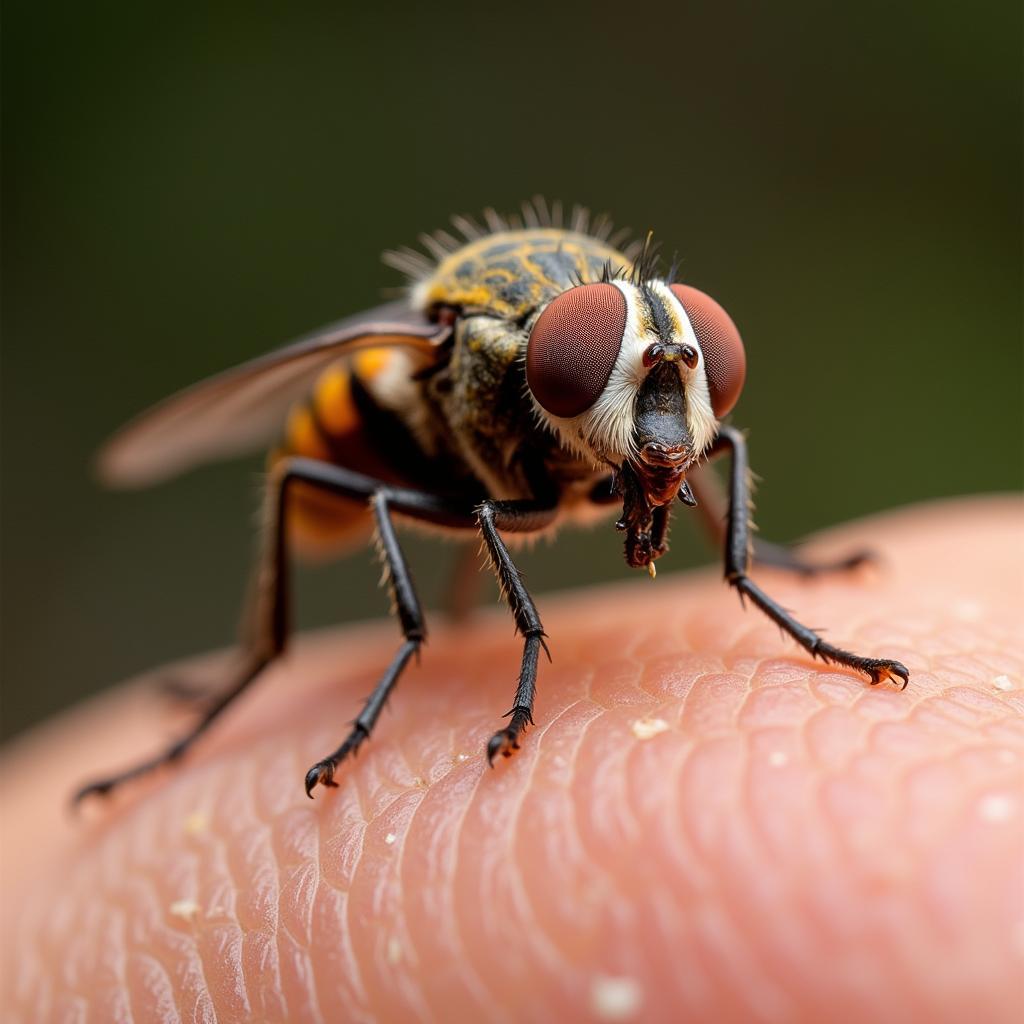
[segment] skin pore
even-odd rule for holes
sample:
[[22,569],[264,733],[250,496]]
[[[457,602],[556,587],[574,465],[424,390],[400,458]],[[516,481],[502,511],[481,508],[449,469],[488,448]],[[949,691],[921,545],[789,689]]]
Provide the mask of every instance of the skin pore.
[[[985,499],[919,506],[846,527],[811,546],[822,557],[869,545],[882,553],[882,565],[811,582],[755,568],[781,603],[858,651],[900,658],[912,672],[908,690],[870,686],[855,672],[814,663],[754,609],[745,612],[714,570],[630,581],[614,588],[539,598],[554,661],[542,664],[536,721],[515,757],[488,769],[483,747],[511,696],[520,653],[503,609],[450,628],[435,614],[420,666],[411,665],[371,741],[311,803],[302,791],[303,772],[344,730],[385,663],[398,635],[395,623],[368,624],[305,638],[181,763],[70,816],[66,798],[78,782],[150,752],[183,727],[149,681],[102,697],[10,745],[2,761],[3,1004],[9,1021],[676,1020],[756,1021],[1011,1021],[1020,1007],[1024,920],[1020,865],[1024,862],[1024,517],[1017,499]],[[211,678],[222,659],[199,666]]]

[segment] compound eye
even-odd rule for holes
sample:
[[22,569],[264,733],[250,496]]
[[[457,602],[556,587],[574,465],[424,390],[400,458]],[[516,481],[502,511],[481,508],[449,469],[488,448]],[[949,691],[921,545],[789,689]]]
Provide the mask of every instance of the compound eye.
[[717,419],[725,415],[734,407],[742,390],[745,378],[746,364],[745,350],[737,327],[723,308],[713,299],[695,288],[679,284],[670,286],[673,292],[683,305],[702,350],[713,412]]
[[526,357],[526,375],[529,388],[540,405],[552,415],[567,418],[582,414],[595,403],[607,384],[622,344],[627,320],[627,309],[624,296],[613,284],[595,283],[574,287],[555,298],[540,315],[530,335]]

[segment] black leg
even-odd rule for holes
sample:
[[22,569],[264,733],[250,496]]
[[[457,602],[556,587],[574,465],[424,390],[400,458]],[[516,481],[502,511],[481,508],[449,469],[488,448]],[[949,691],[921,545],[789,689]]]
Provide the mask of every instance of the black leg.
[[[246,620],[248,635],[244,638],[245,662],[233,683],[211,701],[190,731],[158,755],[121,772],[82,786],[73,797],[74,804],[91,795],[106,795],[120,784],[180,758],[223,712],[284,649],[288,631],[288,559],[286,518],[290,485],[302,482],[348,497],[369,499],[379,493],[385,495],[389,507],[412,517],[454,528],[475,529],[477,520],[471,507],[459,508],[443,498],[417,491],[389,487],[372,478],[312,459],[290,458],[279,464],[268,487],[268,519],[264,532],[264,547],[254,578]],[[402,660],[402,650],[388,671],[396,678],[411,654],[411,649]]]
[[517,630],[525,639],[519,678],[512,708],[505,715],[510,719],[508,727],[496,733],[487,744],[487,756],[491,765],[498,754],[508,757],[519,747],[518,739],[528,724],[533,725],[532,713],[536,692],[536,681],[539,653],[542,647],[550,659],[541,620],[519,573],[498,531],[531,532],[541,529],[553,520],[556,511],[551,507],[528,501],[500,502],[487,500],[477,508],[477,520],[497,577],[501,591],[513,614]]
[[426,633],[421,607],[391,520],[386,492],[382,490],[377,492],[371,500],[376,523],[380,554],[384,567],[385,575],[400,622],[404,640],[389,667],[370,695],[347,737],[334,752],[311,767],[305,777],[305,793],[312,799],[312,791],[318,783],[330,787],[336,786],[333,775],[339,764],[350,754],[355,755],[361,745],[370,735],[386,702],[403,669],[425,640]]
[[792,548],[756,537],[753,542],[752,559],[758,565],[783,569],[807,578],[812,578],[816,576],[851,571],[863,565],[878,561],[876,556],[870,549],[860,549],[836,559],[819,561],[806,558]]
[[747,574],[750,560],[750,496],[749,471],[745,439],[739,431],[729,427],[722,427],[711,451],[715,454],[723,448],[731,449],[730,497],[725,544],[725,573],[727,581],[743,596],[747,597],[812,655],[824,661],[843,665],[864,672],[876,684],[886,679],[900,679],[904,689],[909,681],[909,672],[903,664],[895,660],[868,658],[846,651],[823,640],[816,632],[800,623],[749,579]]
[[251,583],[243,619],[242,664],[232,682],[222,690],[212,693],[176,680],[168,680],[165,688],[179,699],[193,703],[202,710],[200,716],[189,732],[157,755],[123,771],[80,787],[72,797],[74,805],[90,795],[106,795],[123,783],[177,760],[200,738],[225,709],[237,699],[271,662],[283,652],[286,643],[289,619],[287,585],[288,569],[286,515],[287,476],[270,481],[267,490],[267,514],[260,554]]
[[199,720],[187,734],[155,757],[141,762],[119,773],[85,785],[78,789],[71,800],[76,805],[89,795],[106,795],[123,783],[147,773],[161,766],[178,760],[206,730],[225,708],[233,702],[265,668],[268,662],[253,662],[229,688],[208,706]]
[[[861,565],[875,561],[875,555],[869,550],[863,549],[852,552],[848,555],[834,560],[818,561],[807,558],[787,546],[754,537],[752,544],[752,560],[757,565],[779,568],[808,578],[820,575],[853,570]],[[724,544],[727,500],[711,468],[702,468],[687,479],[697,502],[697,508],[706,529],[717,544]],[[726,447],[720,446],[709,452],[709,458],[722,453]]]

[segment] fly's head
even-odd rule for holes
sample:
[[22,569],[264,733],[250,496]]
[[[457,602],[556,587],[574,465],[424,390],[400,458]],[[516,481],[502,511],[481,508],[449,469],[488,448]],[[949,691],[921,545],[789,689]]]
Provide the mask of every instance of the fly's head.
[[692,504],[685,476],[714,440],[719,420],[731,410],[741,391],[745,375],[745,353],[737,328],[720,304],[693,287],[652,279],[637,281],[623,278],[578,285],[558,295],[543,309],[533,324],[526,351],[526,380],[537,415],[570,451],[614,468],[623,498],[623,515],[617,526],[626,532],[626,559],[631,566],[653,568],[653,561],[665,551],[669,508],[677,496]]

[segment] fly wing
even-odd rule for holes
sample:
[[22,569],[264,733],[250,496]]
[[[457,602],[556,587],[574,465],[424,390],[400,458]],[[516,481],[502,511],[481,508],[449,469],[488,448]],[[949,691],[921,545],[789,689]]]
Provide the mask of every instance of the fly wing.
[[359,349],[398,346],[438,355],[452,328],[430,323],[403,301],[390,303],[322,328],[283,347],[178,392],[131,421],[108,441],[98,455],[98,470],[105,483],[118,487],[142,487],[164,480],[200,463],[242,454],[265,444],[281,429],[290,406],[307,395],[318,375],[332,362]]

